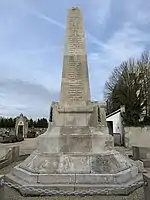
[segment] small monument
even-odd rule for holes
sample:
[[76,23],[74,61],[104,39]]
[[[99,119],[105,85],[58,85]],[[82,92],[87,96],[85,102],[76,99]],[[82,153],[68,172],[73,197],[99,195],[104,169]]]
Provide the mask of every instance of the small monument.
[[[61,85],[60,102],[52,102],[50,114],[50,125],[45,133],[38,137],[37,148],[27,159],[13,169],[11,173],[7,176],[9,180],[26,187],[45,188],[54,190],[81,191],[87,191],[91,190],[95,191],[99,189],[102,195],[114,194],[119,195],[127,194],[135,190],[135,183],[137,188],[141,186],[141,176],[138,172],[138,169],[133,161],[114,150],[114,145],[112,136],[105,132],[106,128],[106,122],[104,105],[97,106],[97,104],[91,102],[90,97],[89,81],[87,61],[87,57],[85,47],[85,42],[82,12],[79,8],[69,9],[67,21],[66,38],[63,63],[62,80]],[[30,194],[31,195],[37,193],[33,190],[21,191],[22,193]]]
[[28,127],[28,119],[24,116],[23,115],[21,112],[20,116],[16,117],[16,121],[15,128],[16,136],[19,138],[23,137],[23,138],[27,137]]

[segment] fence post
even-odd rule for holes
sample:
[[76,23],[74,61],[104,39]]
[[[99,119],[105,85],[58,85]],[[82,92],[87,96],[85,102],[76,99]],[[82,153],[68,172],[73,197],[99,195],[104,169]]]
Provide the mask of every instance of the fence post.
[[4,180],[4,176],[2,175],[0,175],[0,199],[5,200],[4,187],[4,185],[2,185],[2,180]]
[[14,146],[16,147],[12,147],[12,161],[10,162],[18,161],[19,159],[19,150],[20,150],[19,146]]
[[145,173],[147,174],[143,174],[144,184],[145,182],[144,187],[144,194],[145,200],[149,200],[150,198],[150,173]]
[[135,146],[132,146],[132,152],[134,161],[135,160],[140,160],[140,152],[139,147]]

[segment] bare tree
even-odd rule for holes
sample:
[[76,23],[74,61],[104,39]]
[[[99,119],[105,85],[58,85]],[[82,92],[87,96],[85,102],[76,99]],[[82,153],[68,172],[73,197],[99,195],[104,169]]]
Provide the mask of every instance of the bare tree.
[[132,125],[138,123],[144,111],[146,112],[145,114],[147,117],[150,113],[149,114],[150,102],[150,59],[149,54],[146,50],[138,60],[133,59],[129,59],[129,60],[124,62],[119,66],[114,69],[111,75],[105,85],[104,96],[104,97],[107,102],[107,108],[108,113],[110,113],[119,108],[120,108],[121,105],[125,105],[126,109],[126,113],[125,118],[126,123]]

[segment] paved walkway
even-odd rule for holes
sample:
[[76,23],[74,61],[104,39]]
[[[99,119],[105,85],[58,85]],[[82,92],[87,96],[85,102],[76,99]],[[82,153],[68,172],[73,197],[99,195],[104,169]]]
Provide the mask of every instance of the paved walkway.
[[36,149],[37,142],[37,138],[25,138],[24,141],[13,143],[0,143],[0,148],[4,148],[2,147],[7,148],[16,146],[20,146],[20,155],[29,154],[34,150]]

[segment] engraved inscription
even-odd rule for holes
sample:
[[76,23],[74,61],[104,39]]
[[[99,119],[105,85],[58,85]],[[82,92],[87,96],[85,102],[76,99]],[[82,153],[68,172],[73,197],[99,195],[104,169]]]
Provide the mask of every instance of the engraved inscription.
[[76,105],[76,100],[78,105],[79,104],[85,104],[85,101],[89,100],[89,91],[88,93],[89,83],[88,76],[86,68],[87,68],[86,61],[85,43],[84,30],[82,15],[82,14],[79,8],[78,12],[71,12],[70,10],[67,21],[66,40],[65,51],[65,55],[64,59],[66,59],[64,63],[64,67],[63,80],[62,84],[65,84],[62,86],[61,97],[61,101],[66,103],[67,101],[70,105],[73,101]]
[[81,62],[81,58],[80,60],[79,56],[71,56],[68,62],[69,67],[68,74],[68,78],[71,79],[81,79],[82,75],[82,71],[81,68],[82,70],[81,66],[82,68]]
[[85,31],[83,31],[81,23],[79,23],[80,19],[80,17],[76,18],[78,17],[70,16],[69,23],[69,28],[68,26],[69,30],[68,35],[69,44],[68,49],[70,53],[79,54],[79,53],[81,54],[83,46],[85,45],[81,44],[84,42],[84,37],[83,32]]
[[68,98],[71,100],[77,100],[75,101],[79,100],[82,100],[83,98],[83,93],[84,89],[83,85],[81,81],[69,81],[68,86],[69,87],[68,90]]
[[[68,86],[68,98],[71,100],[75,100],[75,101],[84,99],[83,98],[83,94],[84,88],[82,81],[81,82],[82,76],[82,70],[81,57],[79,56],[70,56],[70,58],[68,61],[68,67],[69,65],[68,74],[69,81]],[[75,53],[81,48],[82,44],[82,38],[83,32],[82,27],[80,22],[79,24],[80,17],[77,17],[77,14],[75,17],[72,15],[69,20],[69,29],[70,29],[68,37],[70,46],[70,50]]]
[[81,57],[79,56],[70,56],[69,60],[68,61],[69,68],[68,73],[69,82],[68,85],[68,98],[71,100],[76,100],[74,101],[82,100],[83,98],[83,94],[84,88],[82,80],[82,73],[81,66],[82,68],[81,61]]

